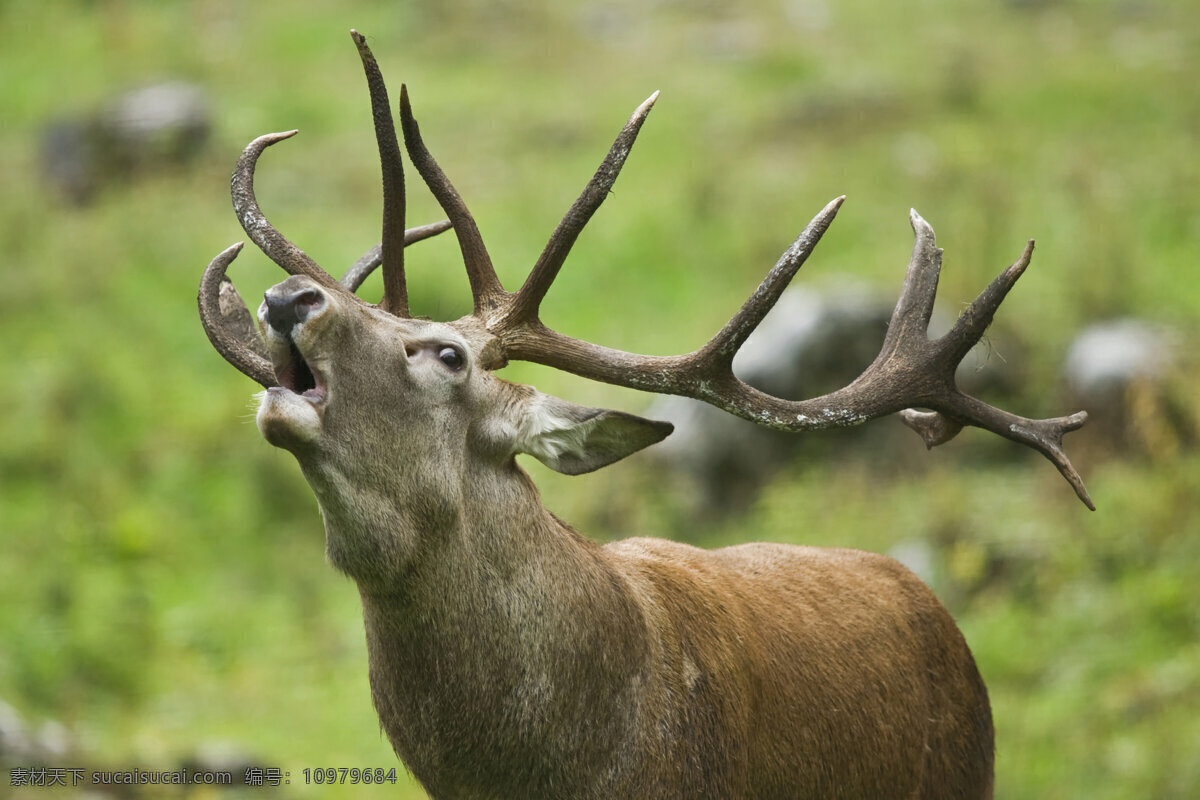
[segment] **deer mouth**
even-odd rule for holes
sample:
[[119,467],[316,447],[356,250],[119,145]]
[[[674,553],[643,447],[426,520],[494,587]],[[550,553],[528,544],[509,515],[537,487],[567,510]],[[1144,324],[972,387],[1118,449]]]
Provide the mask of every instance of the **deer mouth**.
[[323,402],[326,397],[326,386],[322,375],[306,361],[291,336],[287,336],[287,352],[274,366],[278,387],[299,395],[315,403]]

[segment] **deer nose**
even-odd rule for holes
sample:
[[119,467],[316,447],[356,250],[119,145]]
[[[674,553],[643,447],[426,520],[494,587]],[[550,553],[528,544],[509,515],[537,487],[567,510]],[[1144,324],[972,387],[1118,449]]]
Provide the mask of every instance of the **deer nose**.
[[294,326],[305,321],[313,311],[320,308],[325,300],[319,291],[309,288],[296,291],[276,291],[279,286],[264,293],[264,303],[266,322],[281,334],[288,334]]

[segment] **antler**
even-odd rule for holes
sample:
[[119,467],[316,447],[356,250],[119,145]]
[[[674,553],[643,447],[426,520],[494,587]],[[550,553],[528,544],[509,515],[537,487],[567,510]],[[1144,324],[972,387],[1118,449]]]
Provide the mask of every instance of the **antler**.
[[352,28],[351,35],[358,49],[367,79],[372,107],[372,114],[382,169],[383,203],[382,239],[380,249],[384,286],[384,295],[380,303],[381,307],[403,317],[410,316],[404,272],[405,218],[405,198],[403,166],[386,88],[379,67],[363,36]]
[[[258,159],[266,148],[297,134],[297,130],[260,136],[247,146],[238,161],[231,180],[231,194],[236,215],[248,236],[269,258],[290,274],[304,274],[326,287],[358,298],[354,293],[377,266],[383,265],[384,295],[379,306],[403,318],[410,315],[404,276],[403,247],[450,229],[448,220],[404,230],[405,205],[402,163],[384,83],[372,53],[360,33],[350,31],[359,51],[369,87],[376,135],[383,171],[384,209],[382,241],[358,259],[339,283],[273,226],[259,208],[254,189],[254,175]],[[225,272],[243,247],[239,242],[216,256],[203,273],[198,299],[201,321],[212,345],[227,361],[265,388],[278,384],[248,309]]]
[[[352,30],[368,80],[385,190],[383,241],[359,259],[339,283],[274,228],[259,210],[253,187],[254,168],[263,149],[296,133],[269,134],[252,141],[237,163],[231,186],[235,210],[247,234],[270,258],[291,274],[304,274],[330,288],[352,294],[376,266],[383,265],[385,292],[381,306],[402,317],[410,314],[404,280],[403,247],[454,226],[474,298],[474,315],[498,341],[492,369],[511,359],[531,361],[616,385],[695,398],[762,425],[796,431],[853,425],[897,411],[931,448],[952,438],[966,425],[981,427],[1036,450],[1053,462],[1088,508],[1095,508],[1082,481],[1062,449],[1063,434],[1077,429],[1088,419],[1085,412],[1052,419],[1028,419],[994,407],[957,390],[954,373],[959,362],[981,337],[1007,293],[1028,266],[1034,243],[1030,241],[1020,258],[985,289],[944,336],[930,340],[927,330],[936,294],[942,251],[936,247],[933,229],[913,210],[910,216],[916,239],[907,274],[880,355],[855,381],[840,390],[809,400],[786,400],[762,392],[737,379],[731,366],[738,350],[764,318],[827,230],[845,198],[834,199],[808,225],[741,308],[709,342],[690,354],[665,357],[633,354],[567,337],[542,324],[539,308],[578,236],[609,193],[657,96],[656,92],[634,112],[584,190],[560,222],[521,289],[513,294],[503,289],[476,223],[462,198],[424,144],[405,87],[401,89],[401,125],[410,158],[450,220],[404,231],[403,170],[383,78],[363,36]],[[204,272],[199,299],[201,317],[212,344],[234,366],[264,386],[275,385],[274,375],[243,303],[224,273],[242,247],[240,243],[219,254]]]
[[977,426],[1037,450],[1057,466],[1083,503],[1095,509],[1081,478],[1063,451],[1062,436],[1086,422],[1086,412],[1045,420],[1028,419],[994,407],[959,391],[954,381],[957,365],[983,334],[1005,296],[1029,264],[1033,246],[1030,240],[1019,260],[998,276],[961,315],[951,331],[938,339],[930,339],[927,331],[940,274],[942,250],[936,247],[933,228],[913,210],[909,213],[916,240],[907,273],[880,355],[853,383],[821,397],[796,401],[771,396],[737,379],[732,370],[734,355],[773,306],[824,234],[845,199],[834,199],[811,221],[741,308],[707,344],[690,354],[664,357],[634,354],[567,337],[545,326],[539,319],[539,306],[579,234],[609,192],[657,96],[656,92],[634,112],[590,182],[559,224],[521,290],[511,294],[502,288],[477,228],[464,203],[422,141],[406,92],[402,87],[401,116],[406,146],[416,167],[452,221],[458,235],[474,296],[475,314],[500,341],[503,358],[536,362],[595,380],[651,392],[681,395],[705,401],[733,414],[770,427],[798,431],[853,425],[898,411],[931,448],[952,438],[965,425]]

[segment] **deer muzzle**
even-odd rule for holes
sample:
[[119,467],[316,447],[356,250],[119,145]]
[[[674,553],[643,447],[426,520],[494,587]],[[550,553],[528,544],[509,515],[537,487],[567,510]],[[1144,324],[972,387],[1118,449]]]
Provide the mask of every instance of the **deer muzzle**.
[[314,443],[321,436],[324,408],[328,397],[324,376],[309,364],[296,340],[298,335],[303,341],[307,332],[304,324],[329,302],[319,290],[310,288],[287,288],[286,282],[267,291],[259,311],[276,383],[260,395],[260,404],[256,418],[259,429],[270,444],[294,451],[299,447]]
[[287,287],[285,282],[265,292],[261,314],[268,325],[282,335],[289,336],[296,325],[305,321],[311,314],[324,306],[325,297],[316,288],[304,288],[298,289]]
[[302,277],[292,277],[266,291],[259,311],[277,384],[268,393],[283,391],[299,395],[312,402],[319,403],[325,400],[325,386],[321,375],[309,363],[297,342],[298,337],[302,339],[301,326],[328,308],[329,299],[323,290]]

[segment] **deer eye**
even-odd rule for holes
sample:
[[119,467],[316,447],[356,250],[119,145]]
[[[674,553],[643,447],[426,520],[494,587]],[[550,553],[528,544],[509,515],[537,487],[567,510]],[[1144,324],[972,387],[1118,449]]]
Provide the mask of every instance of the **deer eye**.
[[444,346],[438,349],[438,358],[443,364],[452,370],[456,371],[462,368],[464,361],[463,356],[458,349],[451,346]]

